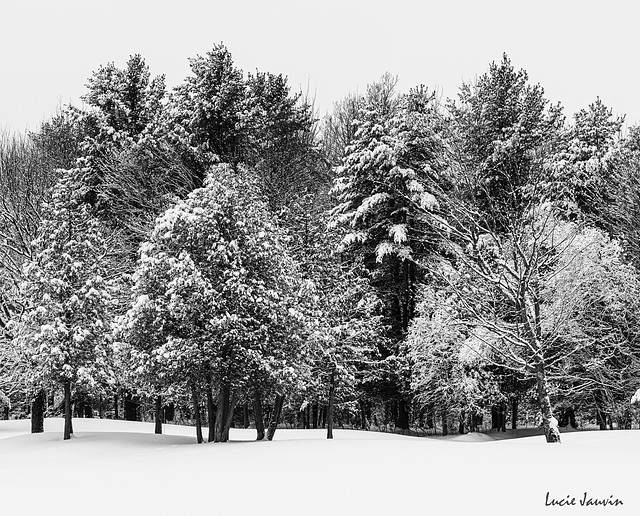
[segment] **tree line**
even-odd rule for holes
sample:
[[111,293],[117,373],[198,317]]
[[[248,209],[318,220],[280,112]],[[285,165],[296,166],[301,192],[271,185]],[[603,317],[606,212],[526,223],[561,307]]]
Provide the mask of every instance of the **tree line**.
[[30,134],[0,137],[0,328],[0,400],[6,413],[31,414],[32,432],[43,431],[45,413],[65,415],[64,439],[72,435],[73,414],[99,416],[135,419],[152,406],[158,434],[177,410],[195,424],[197,441],[226,442],[232,425],[255,426],[258,439],[271,439],[283,420],[308,428],[326,427],[331,438],[335,417],[361,428],[386,427],[401,431],[427,427],[444,433],[475,431],[490,412],[492,427],[504,430],[508,416],[514,429],[532,408],[548,442],[560,442],[559,426],[574,424],[576,414],[605,428],[630,428],[635,412],[630,398],[638,388],[638,305],[640,301],[638,227],[640,132],[634,127],[622,134],[623,121],[599,99],[567,120],[560,105],[551,103],[505,55],[474,82],[461,85],[457,98],[444,101],[422,84],[403,94],[390,73],[335,104],[331,114],[318,118],[311,99],[290,89],[285,76],[267,72],[243,73],[223,44],[190,60],[191,75],[169,92],[162,76],[152,77],[143,57],[134,54],[121,70],[110,62],[89,77],[84,109],[68,105]]

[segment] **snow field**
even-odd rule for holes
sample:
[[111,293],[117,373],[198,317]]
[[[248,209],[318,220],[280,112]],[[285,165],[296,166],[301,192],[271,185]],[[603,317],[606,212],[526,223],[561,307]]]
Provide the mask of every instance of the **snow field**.
[[[194,428],[164,425],[165,435],[153,435],[153,424],[91,419],[74,419],[75,436],[69,441],[62,441],[63,419],[46,419],[44,434],[29,435],[29,421],[0,421],[0,488],[3,494],[0,515],[171,515],[194,514],[219,515],[287,515],[496,514],[530,515],[549,514],[640,514],[640,497],[632,474],[640,456],[640,431],[576,432],[563,434],[563,445],[547,445],[540,436],[498,441],[470,442],[450,439],[422,438],[338,429],[332,442],[325,439],[325,430],[278,430],[273,442],[254,442],[255,430],[232,429],[230,443],[196,445]],[[592,497],[622,499],[624,506],[588,507],[544,507],[547,490],[556,500],[571,495],[581,499],[585,491]]]

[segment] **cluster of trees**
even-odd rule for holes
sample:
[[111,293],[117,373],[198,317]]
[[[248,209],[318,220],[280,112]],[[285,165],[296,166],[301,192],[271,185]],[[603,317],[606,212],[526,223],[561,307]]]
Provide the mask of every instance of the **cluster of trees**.
[[176,408],[194,422],[199,443],[206,420],[209,441],[227,441],[232,424],[249,425],[252,414],[258,439],[272,439],[278,423],[286,419],[307,428],[325,425],[331,438],[335,415],[363,428],[386,425],[402,430],[423,426],[475,430],[485,412],[492,414],[492,426],[504,429],[507,413],[515,429],[522,407],[535,406],[548,442],[560,442],[559,424],[577,412],[605,427],[631,425],[631,396],[638,387],[638,305],[640,301],[638,221],[640,130],[621,135],[622,122],[599,99],[567,123],[561,110],[505,56],[472,84],[463,84],[457,99],[445,103],[421,85],[402,95],[389,73],[368,86],[365,94],[347,96],[324,120],[317,119],[310,99],[291,93],[285,76],[268,73],[243,74],[222,44],[205,55],[190,59],[191,73],[176,89],[167,92],[162,75],[153,79],[141,55],[132,56],[122,70],[111,63],[96,70],[87,84],[86,109],[68,106],[29,137],[4,135],[0,147],[2,202],[0,209],[0,401],[6,409],[24,404],[31,413],[33,431],[42,431],[45,413],[65,413],[65,438],[72,436],[72,413],[119,417],[122,400],[126,419],[138,419],[145,404],[153,404],[157,433]]

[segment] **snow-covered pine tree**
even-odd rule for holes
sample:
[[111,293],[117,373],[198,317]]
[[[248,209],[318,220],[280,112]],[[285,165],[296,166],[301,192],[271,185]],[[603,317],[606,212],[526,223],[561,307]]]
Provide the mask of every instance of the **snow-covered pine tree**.
[[64,439],[69,439],[72,433],[71,394],[74,387],[99,388],[111,381],[109,333],[110,329],[112,288],[108,278],[107,258],[109,250],[102,227],[81,201],[82,190],[78,178],[80,170],[66,170],[54,190],[51,202],[46,206],[35,246],[36,252],[33,259],[24,265],[21,292],[25,309],[21,316],[14,320],[10,328],[14,344],[19,350],[30,373],[29,381],[36,391],[54,382],[61,384],[64,389],[65,409]]
[[188,152],[188,159],[195,175],[194,180],[198,186],[202,185],[208,169],[213,163],[220,162],[238,164],[241,148],[241,113],[245,90],[242,71],[235,67],[231,54],[223,44],[214,46],[205,56],[198,56],[189,59],[192,75],[188,76],[174,91],[171,97],[169,107],[169,118],[173,127],[177,144]]
[[[592,220],[602,218],[603,212],[607,212],[607,205],[615,201],[611,194],[616,154],[616,146],[624,119],[623,117],[614,117],[611,109],[606,107],[599,97],[595,102],[575,114],[573,125],[564,131],[556,151],[547,162],[545,167],[550,177],[547,184],[543,185],[543,199],[553,202],[570,218],[589,216]],[[602,224],[602,220],[597,221]]]
[[92,74],[87,85],[89,92],[82,97],[87,104],[97,109],[102,115],[105,129],[110,128],[111,139],[115,141],[117,133],[136,138],[151,131],[153,126],[158,122],[163,106],[166,89],[163,75],[151,78],[149,67],[141,55],[135,54],[128,59],[125,69],[118,69],[113,62],[103,66]]
[[286,206],[291,206],[296,199],[321,182],[327,182],[328,168],[322,160],[317,145],[312,107],[301,94],[291,94],[286,76],[265,72],[257,72],[248,76],[245,82],[244,98],[242,102],[241,125],[242,132],[239,159],[256,174],[262,192],[275,212]]
[[358,115],[354,140],[347,150],[341,166],[336,169],[337,178],[334,190],[338,203],[332,212],[332,225],[343,229],[341,249],[347,256],[360,257],[371,274],[371,282],[385,306],[385,322],[390,328],[394,349],[380,350],[390,366],[390,376],[397,379],[388,386],[390,398],[394,398],[398,408],[397,428],[409,429],[409,418],[403,385],[409,382],[401,373],[407,365],[398,345],[406,334],[409,323],[414,314],[415,290],[418,274],[415,262],[433,250],[434,234],[430,229],[430,222],[422,215],[422,210],[429,210],[436,206],[436,200],[430,189],[437,174],[441,170],[444,144],[440,134],[441,126],[435,97],[420,88],[400,98],[394,91],[396,79],[386,74],[380,81],[369,86]]
[[480,76],[474,84],[462,84],[456,103],[450,102],[449,109],[453,122],[453,130],[457,159],[465,171],[466,178],[457,177],[459,185],[471,179],[474,189],[466,194],[476,203],[491,227],[498,229],[510,215],[519,213],[527,206],[529,198],[539,198],[542,193],[540,181],[531,181],[532,177],[540,175],[543,171],[543,151],[549,153],[549,147],[558,137],[558,132],[564,120],[560,106],[550,105],[541,86],[528,84],[528,73],[524,70],[516,70],[505,53],[501,61],[491,63],[488,72]]

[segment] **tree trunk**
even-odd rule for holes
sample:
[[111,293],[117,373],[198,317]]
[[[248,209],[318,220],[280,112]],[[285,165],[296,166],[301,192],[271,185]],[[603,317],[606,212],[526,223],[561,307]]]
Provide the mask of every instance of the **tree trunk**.
[[221,384],[218,396],[216,420],[215,425],[214,442],[224,442],[223,437],[226,424],[226,420],[228,416],[229,407],[230,387],[226,384]]
[[31,433],[40,433],[44,432],[45,407],[46,399],[46,394],[44,390],[40,390],[36,395],[32,402],[31,413]]
[[538,400],[543,423],[543,429],[547,443],[560,443],[561,441],[557,418],[553,417],[547,385],[546,373],[543,364],[538,364],[536,368],[536,375],[538,396]]
[[361,399],[359,403],[360,408],[360,412],[361,418],[360,425],[361,429],[366,430],[370,430],[370,408],[368,403]]
[[334,409],[335,387],[335,369],[333,369],[330,376],[329,393],[329,398],[327,418],[327,439],[333,439],[333,415]]
[[270,442],[272,440],[275,434],[280,418],[284,400],[284,396],[280,394],[277,394],[274,404],[274,408],[272,414],[271,422],[270,422],[267,434],[267,438]]
[[208,442],[214,442],[215,434],[216,410],[214,405],[213,398],[212,386],[209,384],[207,388],[207,403],[208,425]]
[[162,401],[161,396],[158,395],[155,400],[155,434],[162,434],[162,413],[163,415],[162,406]]
[[318,427],[318,416],[319,418],[318,402],[314,400],[312,407],[312,425],[313,429],[317,429]]
[[395,423],[396,428],[403,430],[409,430],[409,416],[406,403],[404,398],[400,397],[397,401],[397,417]]
[[465,434],[465,421],[466,415],[464,410],[462,410],[460,415],[459,418],[459,424],[458,433],[461,435]]
[[243,405],[243,428],[247,430],[250,426],[249,409],[248,402],[244,401],[246,402]]
[[265,438],[265,433],[263,415],[262,407],[261,394],[260,390],[256,388],[254,392],[254,400],[253,404],[254,410],[254,416],[255,424],[257,435],[256,440],[260,441]]
[[3,408],[3,419],[5,420],[9,420],[9,417],[10,409],[9,405],[5,405]]
[[442,413],[442,433],[443,437],[448,435],[448,429],[447,412],[446,408],[443,408]]
[[73,432],[72,425],[71,397],[71,387],[69,381],[65,381],[64,386],[64,397],[65,415],[65,419],[64,432],[63,439],[66,440],[70,439]]
[[128,393],[124,399],[124,413],[125,411],[124,417],[126,421],[139,421],[138,412],[138,402],[134,398],[132,394]]
[[596,406],[596,418],[599,425],[600,430],[608,430],[607,421],[609,416],[604,408],[605,404],[604,400],[604,396],[601,390],[596,390],[593,395]]
[[515,430],[517,429],[518,409],[518,400],[517,396],[512,397],[511,410],[512,422],[511,427],[514,431]]
[[435,425],[434,416],[435,412],[435,408],[433,404],[431,404],[427,406],[426,417],[426,422],[427,428],[432,429],[433,429]]
[[222,442],[227,442],[229,439],[229,432],[231,427],[233,423],[234,416],[234,412],[237,401],[237,393],[238,392],[234,391],[230,398],[227,407],[227,413],[225,416],[225,422],[223,430],[222,438]]
[[118,400],[118,396],[116,393],[114,396],[114,419],[117,420],[119,419],[119,413]]
[[192,385],[191,388],[192,398],[192,402],[195,416],[196,426],[196,431],[197,443],[200,444],[203,442],[202,427],[200,408],[200,403],[198,393],[195,386]]

